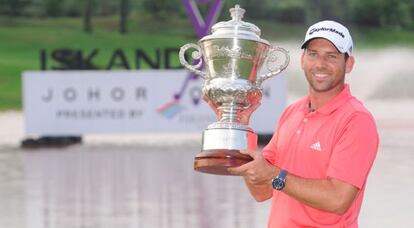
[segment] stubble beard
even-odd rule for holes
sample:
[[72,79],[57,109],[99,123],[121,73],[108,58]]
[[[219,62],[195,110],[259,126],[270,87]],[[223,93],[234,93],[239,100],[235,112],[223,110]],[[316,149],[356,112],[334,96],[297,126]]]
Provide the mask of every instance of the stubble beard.
[[327,76],[330,77],[323,80],[317,80],[317,79],[313,77],[312,73],[308,72],[310,73],[306,73],[306,78],[310,87],[310,89],[316,92],[320,93],[329,91],[334,88],[338,86],[339,84],[343,83],[343,80],[337,80],[339,81],[334,80],[331,76]]

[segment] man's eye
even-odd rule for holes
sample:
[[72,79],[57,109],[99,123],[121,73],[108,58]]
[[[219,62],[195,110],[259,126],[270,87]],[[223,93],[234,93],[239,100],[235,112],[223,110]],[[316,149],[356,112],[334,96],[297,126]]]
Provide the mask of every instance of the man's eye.
[[329,55],[327,56],[331,59],[336,59],[338,57],[335,55]]
[[318,54],[315,54],[317,53],[311,52],[307,54],[310,55],[308,56],[314,57]]

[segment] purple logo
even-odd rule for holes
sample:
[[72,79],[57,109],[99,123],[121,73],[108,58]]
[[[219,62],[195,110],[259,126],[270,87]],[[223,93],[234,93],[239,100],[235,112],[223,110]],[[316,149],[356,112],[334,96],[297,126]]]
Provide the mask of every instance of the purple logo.
[[[187,14],[190,18],[198,38],[202,39],[201,38],[207,35],[210,29],[217,19],[219,13],[221,9],[222,4],[222,0],[182,0],[182,2],[185,8]],[[205,19],[202,18],[201,14],[197,5],[197,2],[203,5],[207,5],[210,2],[212,2],[210,9],[208,11],[207,15]]]
[[[199,39],[207,35],[212,25],[216,22],[217,18],[222,6],[222,0],[182,0],[183,5],[185,8],[186,12],[192,23],[194,29]],[[193,73],[188,73],[179,91],[173,94],[173,100],[165,104],[156,110],[159,113],[165,117],[170,119],[172,118],[181,111],[185,109],[185,107],[179,103],[180,100],[187,89],[188,85],[191,80],[198,80],[198,76]],[[198,4],[203,5],[209,5],[210,7],[207,14],[204,19],[201,14],[199,9]],[[192,99],[194,105],[198,105],[200,101],[201,97],[199,96],[193,96]]]

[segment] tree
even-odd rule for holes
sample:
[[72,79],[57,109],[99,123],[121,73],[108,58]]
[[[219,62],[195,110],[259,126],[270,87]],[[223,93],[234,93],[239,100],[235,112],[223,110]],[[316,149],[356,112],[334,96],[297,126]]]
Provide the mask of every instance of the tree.
[[9,15],[7,16],[14,17],[22,15],[26,6],[30,5],[30,0],[0,0],[0,14]]
[[306,18],[306,23],[309,25],[314,23],[320,20],[335,20],[341,22],[347,21],[350,7],[347,1],[337,0],[306,0],[304,7]]
[[63,12],[63,6],[60,0],[45,0],[44,3],[45,14],[48,16],[55,17],[57,17],[62,16]]
[[178,0],[142,0],[142,6],[144,11],[148,13],[156,20],[160,22],[167,22],[169,21],[171,12],[178,12],[183,9],[182,8],[182,3]]
[[92,27],[91,22],[93,6],[93,0],[86,0],[85,3],[84,13],[83,24],[84,31],[88,32],[92,32]]
[[120,33],[123,34],[127,33],[127,25],[128,9],[129,1],[127,0],[120,0]]

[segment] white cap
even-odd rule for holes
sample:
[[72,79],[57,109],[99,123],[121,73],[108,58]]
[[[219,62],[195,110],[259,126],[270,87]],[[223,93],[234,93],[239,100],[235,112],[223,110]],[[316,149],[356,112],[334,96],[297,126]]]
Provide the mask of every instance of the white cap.
[[302,49],[306,48],[307,42],[312,39],[317,38],[323,38],[328,40],[335,45],[339,52],[344,53],[351,55],[353,47],[353,43],[352,38],[347,28],[338,22],[326,20],[317,23],[309,27],[306,33],[305,39],[301,47]]

